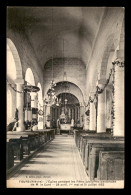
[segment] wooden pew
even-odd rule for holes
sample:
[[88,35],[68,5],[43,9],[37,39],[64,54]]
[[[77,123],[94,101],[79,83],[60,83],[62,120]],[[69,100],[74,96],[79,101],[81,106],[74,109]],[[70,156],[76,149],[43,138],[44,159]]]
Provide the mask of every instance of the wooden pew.
[[22,160],[23,158],[23,148],[21,140],[21,138],[10,138],[9,143],[10,141],[10,145],[12,145],[14,153],[14,159],[17,160]]
[[45,134],[43,130],[39,130],[39,139],[40,145],[44,144],[45,142]]
[[87,171],[88,174],[90,178],[90,180],[94,180],[97,176],[98,165],[99,161],[99,155],[100,151],[124,151],[124,144],[122,143],[117,142],[119,143],[108,142],[110,143],[105,142],[107,143],[97,143],[89,144],[89,165]]
[[124,151],[100,151],[99,156],[99,167],[97,173],[97,179],[100,180],[124,180]]
[[9,139],[6,144],[6,166],[7,170],[13,167],[14,165],[14,153],[12,144],[9,142]]
[[[35,141],[35,134],[32,132],[27,131],[21,132],[13,132],[9,131],[11,132],[7,132],[7,139],[12,140],[19,139],[20,144],[21,152],[28,155],[29,154],[31,149],[31,148],[32,143],[34,147],[36,144]],[[20,160],[22,160],[23,157],[21,159],[17,158]],[[34,150],[35,147],[32,149]],[[21,155],[23,156],[23,154]],[[18,147],[19,149],[19,146]],[[17,147],[16,148],[17,150]]]
[[47,129],[43,132],[45,132],[45,140],[46,142],[51,140],[55,138],[55,129]]
[[17,160],[22,160],[23,158],[23,148],[21,140],[21,135],[15,134],[15,132],[13,132],[9,131],[8,133],[7,131],[7,144],[9,142],[13,149],[14,153],[14,159]]
[[89,135],[89,133],[85,135],[81,135],[80,145],[80,149],[78,150],[80,150],[80,154],[84,164],[85,160],[85,148],[88,140],[91,139],[96,139],[107,140],[111,139],[111,134],[105,133],[98,134],[96,133],[90,133]]
[[29,155],[31,150],[32,151],[33,151],[40,147],[40,145],[41,145],[46,142],[52,140],[55,136],[55,130],[53,129],[49,130],[45,130],[31,131],[18,132],[14,131],[15,132],[9,131],[7,133],[7,150],[6,154],[7,160],[6,164],[7,170],[8,170],[14,166],[14,164],[15,160],[19,160],[21,161],[23,159],[24,155]]
[[93,131],[85,130],[87,131],[83,130],[79,130],[81,131],[75,130],[74,131],[74,137],[77,148],[80,150],[81,140],[81,136],[84,136],[85,134],[85,136],[89,134],[95,134],[96,132],[97,131]]
[[30,141],[28,135],[25,135],[21,137],[21,140],[23,148],[23,154],[25,155],[29,155],[30,153]]
[[99,137],[93,138],[95,137],[90,137],[90,139],[88,138],[86,142],[85,151],[85,157],[84,164],[86,169],[88,169],[89,163],[89,158],[90,152],[92,148],[92,145],[96,143],[99,144],[113,143],[117,142],[115,143],[120,143],[124,144],[124,141],[122,140],[116,140],[112,138],[108,139],[101,139],[101,137]]

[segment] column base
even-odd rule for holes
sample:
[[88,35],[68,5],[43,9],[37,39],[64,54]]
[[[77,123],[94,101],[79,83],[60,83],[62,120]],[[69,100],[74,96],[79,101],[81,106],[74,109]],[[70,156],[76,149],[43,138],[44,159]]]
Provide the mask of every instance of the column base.
[[32,127],[33,132],[34,131],[37,131],[38,129],[38,125],[36,125]]
[[21,132],[25,131],[25,127],[23,125],[22,129],[21,127],[16,127],[16,131]]
[[124,137],[124,134],[120,135],[116,134],[113,134],[113,137]]
[[97,133],[106,133],[106,131],[97,131]]
[[90,130],[89,128],[89,131],[93,131],[93,132],[97,130]]

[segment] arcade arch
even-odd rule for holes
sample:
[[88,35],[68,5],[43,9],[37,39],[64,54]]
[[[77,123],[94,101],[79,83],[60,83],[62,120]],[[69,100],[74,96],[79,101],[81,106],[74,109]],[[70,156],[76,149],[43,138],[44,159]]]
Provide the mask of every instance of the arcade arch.
[[[11,39],[7,38],[7,84],[8,82],[7,89],[7,112],[9,112],[7,115],[7,124],[9,121],[9,123],[14,121],[16,109],[17,107],[18,113],[18,120],[19,122],[17,128],[18,131],[24,131],[23,116],[23,93],[18,93],[23,91],[23,86],[24,82],[23,78],[22,69],[20,58],[17,49]],[[8,91],[9,89],[10,91],[10,92]],[[14,89],[15,87],[15,91]]]

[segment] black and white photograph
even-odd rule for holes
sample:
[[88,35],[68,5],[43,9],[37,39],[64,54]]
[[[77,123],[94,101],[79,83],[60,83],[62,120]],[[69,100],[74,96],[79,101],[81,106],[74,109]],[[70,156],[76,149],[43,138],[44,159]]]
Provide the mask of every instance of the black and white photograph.
[[6,187],[11,188],[76,189],[123,189],[125,182],[125,135],[124,104],[125,95],[124,91],[125,75],[125,7],[91,6],[66,6],[7,6],[6,27],[6,103],[7,107],[6,126]]

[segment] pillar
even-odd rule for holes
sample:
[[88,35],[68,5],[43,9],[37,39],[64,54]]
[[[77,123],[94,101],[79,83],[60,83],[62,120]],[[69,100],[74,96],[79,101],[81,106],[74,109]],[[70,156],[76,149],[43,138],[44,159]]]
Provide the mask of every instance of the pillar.
[[95,131],[96,129],[96,110],[94,102],[90,102],[90,117],[89,115],[90,119],[89,122],[90,120],[89,125],[89,130],[91,131]]
[[[38,94],[36,92],[32,92],[30,93],[31,97],[31,108],[38,108]],[[38,125],[34,125],[32,129],[35,131],[36,130],[38,130]],[[37,120],[38,122],[38,118],[37,116]]]
[[[38,113],[38,129],[43,129],[43,121],[44,123],[43,118],[44,118],[43,115],[39,115]],[[43,102],[44,101],[40,100],[39,99],[38,110],[42,110],[44,113],[43,106]]]
[[[24,93],[19,93],[17,92],[16,95],[16,107],[18,110],[18,120],[19,118],[18,123],[18,128],[17,126],[16,131],[25,131],[24,120],[24,115],[23,111],[24,103]],[[16,83],[16,87],[17,91],[22,91],[23,91],[23,87],[24,81],[23,79],[18,79],[14,82]]]
[[[84,130],[89,130],[89,115],[88,117],[85,113],[84,115]],[[87,110],[87,109],[86,108],[86,110]]]
[[70,107],[68,112],[69,118],[71,118],[71,116]]
[[85,115],[84,110],[84,106],[80,106],[80,127],[83,127],[84,123],[84,113]]
[[[98,108],[97,113],[97,133],[101,133],[106,132],[106,104],[105,89],[102,93],[98,94],[98,105],[97,110]],[[104,86],[104,84],[99,84],[99,86],[102,90]]]
[[75,111],[74,113],[75,109],[73,107],[72,110],[72,120],[73,118],[75,123],[75,116],[74,118]]
[[32,92],[30,93],[31,97],[31,107],[33,108],[37,108],[38,106],[38,94],[36,92]]
[[108,85],[106,89],[106,127],[107,129],[111,129],[112,127],[112,114],[111,116],[112,108],[112,86]]
[[47,105],[46,110],[46,124],[49,129],[51,127],[51,123],[50,118],[51,120],[50,113],[50,105]]
[[58,107],[58,117],[60,117],[60,107]]
[[[114,123],[113,130],[113,136],[120,136],[124,137],[124,65],[123,63],[118,60],[118,61],[115,61],[114,70],[115,70],[114,75],[114,118],[113,125]],[[119,63],[117,62],[119,61]]]
[[46,104],[44,104],[43,109],[44,114],[43,117],[43,128],[45,128],[46,120]]
[[80,107],[78,107],[78,120],[80,123]]
[[75,124],[77,124],[77,107],[75,107],[74,112],[74,116]]

